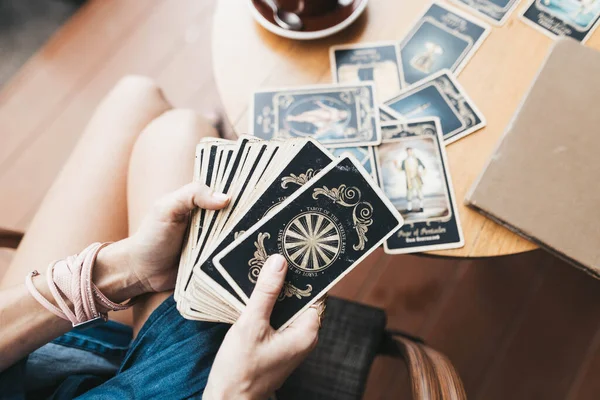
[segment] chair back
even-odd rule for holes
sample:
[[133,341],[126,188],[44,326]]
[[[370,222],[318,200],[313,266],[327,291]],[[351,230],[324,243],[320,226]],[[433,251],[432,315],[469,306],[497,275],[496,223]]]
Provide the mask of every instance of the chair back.
[[362,400],[371,366],[376,356],[382,354],[404,359],[407,364],[411,380],[411,389],[415,399],[437,400],[442,399],[461,400],[466,399],[461,380],[446,357],[425,345],[422,340],[400,332],[386,331],[386,316],[384,310],[358,303],[330,297],[328,301],[322,328],[319,334],[319,342],[316,348],[288,379],[277,393],[277,400]]

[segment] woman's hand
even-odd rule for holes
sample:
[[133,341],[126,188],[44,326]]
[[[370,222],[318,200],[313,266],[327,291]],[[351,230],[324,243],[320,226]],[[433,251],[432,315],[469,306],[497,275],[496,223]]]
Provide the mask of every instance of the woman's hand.
[[285,380],[310,352],[316,346],[319,326],[317,311],[313,307],[307,310],[287,328],[280,332],[275,332],[269,322],[272,310],[280,293],[287,270],[285,259],[279,255],[274,255],[267,260],[262,269],[248,305],[238,320],[229,331],[222,344],[214,362],[203,398],[211,400],[222,399],[265,399],[283,384]]
[[[127,256],[125,262],[142,287],[142,292],[158,292],[173,289],[175,284],[180,253],[190,211],[197,207],[211,210],[222,209],[229,203],[229,198],[224,194],[215,192],[207,186],[200,183],[196,182],[186,185],[159,200],[150,214],[146,216],[137,232],[129,238],[113,244],[106,248],[106,253],[112,252]],[[101,251],[99,258],[103,257]]]

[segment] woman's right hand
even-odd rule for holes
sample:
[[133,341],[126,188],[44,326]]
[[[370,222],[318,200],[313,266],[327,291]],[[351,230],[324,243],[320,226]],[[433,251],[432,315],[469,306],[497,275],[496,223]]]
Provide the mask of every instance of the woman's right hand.
[[270,326],[270,316],[281,290],[287,270],[286,260],[280,255],[272,255],[265,263],[260,273],[257,283],[245,310],[226,336],[216,356],[203,397],[205,399],[265,399],[281,386],[285,380],[317,344],[319,325],[317,309],[309,308],[284,330],[277,332]]

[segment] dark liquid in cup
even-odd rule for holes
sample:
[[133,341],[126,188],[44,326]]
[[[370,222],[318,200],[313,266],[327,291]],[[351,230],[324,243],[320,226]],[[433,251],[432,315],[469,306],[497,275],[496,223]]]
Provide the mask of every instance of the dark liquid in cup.
[[286,11],[293,12],[301,16],[318,16],[333,11],[338,5],[338,0],[276,0],[276,2],[280,8]]

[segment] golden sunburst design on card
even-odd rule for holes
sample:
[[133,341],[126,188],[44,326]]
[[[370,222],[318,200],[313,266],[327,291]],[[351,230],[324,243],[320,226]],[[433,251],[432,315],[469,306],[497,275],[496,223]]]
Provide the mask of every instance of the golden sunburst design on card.
[[[261,270],[269,255],[265,247],[264,241],[270,239],[270,234],[266,232],[262,232],[257,235],[257,239],[254,243],[256,250],[254,253],[254,257],[248,262],[249,267],[248,278],[252,283],[256,283]],[[303,297],[308,297],[312,295],[312,285],[307,284],[305,289],[301,289],[288,282],[284,282],[282,290],[278,297],[278,301],[282,301],[289,297],[295,297],[299,299]]]
[[342,246],[341,234],[338,225],[331,217],[319,212],[307,212],[299,215],[289,222],[285,228],[282,237],[282,246],[285,256],[291,264],[302,271],[311,272],[321,271],[327,268],[336,260],[340,253]]

